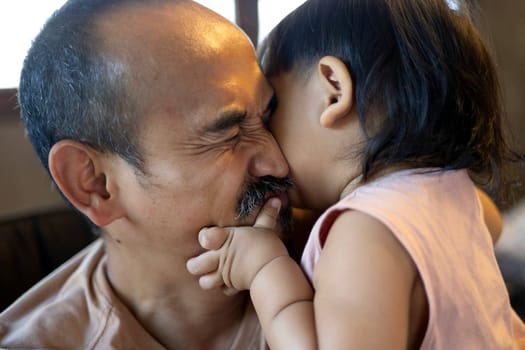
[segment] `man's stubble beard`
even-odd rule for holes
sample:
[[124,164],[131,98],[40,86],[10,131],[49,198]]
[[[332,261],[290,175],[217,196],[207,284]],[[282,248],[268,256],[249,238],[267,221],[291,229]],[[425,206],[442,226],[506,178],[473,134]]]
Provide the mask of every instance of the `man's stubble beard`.
[[[292,181],[289,177],[279,178],[271,176],[264,176],[262,177],[254,178],[247,181],[244,187],[244,189],[238,201],[237,212],[237,219],[242,220],[249,217],[260,209],[268,198],[268,194],[278,194],[286,191],[294,186]],[[278,226],[281,237],[286,236],[291,231],[293,223],[291,206],[287,205],[280,209]]]

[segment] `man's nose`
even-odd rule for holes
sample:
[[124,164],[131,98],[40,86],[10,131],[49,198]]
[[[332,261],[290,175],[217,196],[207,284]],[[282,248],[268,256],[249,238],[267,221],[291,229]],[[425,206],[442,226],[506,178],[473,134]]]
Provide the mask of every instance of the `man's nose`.
[[250,167],[249,171],[251,176],[260,177],[269,175],[280,178],[287,176],[289,172],[288,164],[277,143],[273,137],[268,131],[267,139],[265,143],[259,146],[250,163]]

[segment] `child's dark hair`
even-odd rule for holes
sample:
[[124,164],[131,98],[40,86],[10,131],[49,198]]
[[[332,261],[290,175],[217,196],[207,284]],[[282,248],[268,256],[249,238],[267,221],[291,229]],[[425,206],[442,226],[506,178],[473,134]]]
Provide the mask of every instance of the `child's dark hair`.
[[365,181],[390,165],[404,164],[414,168],[435,167],[447,169],[468,169],[476,181],[493,189],[500,185],[506,173],[504,165],[512,153],[502,134],[501,117],[502,111],[499,85],[494,64],[478,32],[468,17],[449,8],[445,0],[309,0],[284,19],[269,35],[259,49],[259,58],[266,75],[270,77],[293,70],[308,72],[322,56],[331,55],[340,58],[350,71],[354,85],[356,109],[362,126],[367,136],[367,142],[363,154],[363,176]]

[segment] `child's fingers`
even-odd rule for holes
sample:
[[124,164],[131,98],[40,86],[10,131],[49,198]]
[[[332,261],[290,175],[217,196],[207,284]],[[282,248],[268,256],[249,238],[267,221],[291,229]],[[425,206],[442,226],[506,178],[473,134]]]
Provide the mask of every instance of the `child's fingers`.
[[219,253],[215,251],[208,251],[188,260],[186,266],[189,272],[194,275],[203,275],[217,270],[219,266]]
[[215,273],[211,274],[208,274],[200,277],[199,280],[199,284],[201,288],[206,290],[215,288],[222,287],[224,283],[222,277],[219,273]]
[[255,222],[254,227],[261,227],[271,229],[275,227],[278,217],[279,211],[281,206],[281,202],[279,198],[273,197],[268,200],[264,205],[257,217]]
[[226,240],[228,236],[229,231],[227,229],[218,227],[213,227],[209,228],[205,228],[201,229],[198,236],[199,242],[203,248],[210,250],[217,250],[223,245]]
[[226,286],[227,285],[223,285],[222,288],[224,294],[228,296],[232,296],[238,293],[240,291],[236,289],[235,288]]

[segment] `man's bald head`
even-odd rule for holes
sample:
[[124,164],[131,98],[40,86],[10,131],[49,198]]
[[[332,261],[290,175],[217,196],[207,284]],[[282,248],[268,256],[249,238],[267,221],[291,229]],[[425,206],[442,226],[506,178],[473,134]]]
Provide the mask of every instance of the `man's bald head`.
[[[192,79],[191,71],[185,69],[189,63],[202,63],[212,60],[214,47],[227,45],[229,41],[244,41],[247,48],[253,50],[242,32],[222,17],[194,2],[186,0],[70,0],[50,18],[34,42],[25,60],[20,82],[19,97],[22,115],[29,137],[43,165],[48,170],[48,155],[53,144],[63,139],[71,139],[85,143],[97,150],[117,154],[142,172],[143,159],[137,137],[137,121],[144,106],[148,104],[148,87],[158,79],[173,78],[175,73],[185,73],[180,76],[181,85]],[[205,73],[208,65],[202,64],[201,70]]]
[[117,8],[112,8],[99,18],[96,24],[105,50],[116,52],[128,56],[137,54],[136,50],[129,51],[130,44],[140,44],[144,46],[144,51],[157,50],[159,46],[164,45],[163,49],[170,55],[177,53],[181,56],[181,60],[192,60],[199,57],[213,55],[213,49],[220,49],[229,42],[244,40],[248,43],[247,37],[234,25],[223,17],[201,5],[192,1],[183,0],[175,1],[158,0],[154,1],[129,1],[124,5]]
[[[184,101],[191,101],[193,96],[201,95],[209,86],[204,87],[199,84],[216,69],[215,61],[225,48],[235,47],[252,56],[255,63],[254,49],[248,38],[240,29],[218,14],[192,1],[158,1],[154,6],[140,1],[131,3],[116,9],[112,9],[99,18],[96,24],[100,52],[104,55],[104,61],[112,63],[113,67],[118,67],[119,79],[125,82],[130,99],[139,102],[133,106],[137,112],[146,113],[151,93],[159,94],[164,92],[150,89],[151,86],[159,86],[161,80],[176,81],[175,90],[168,91],[174,99],[180,100],[179,109]],[[229,53],[232,60],[238,59],[238,52],[232,49]]]

